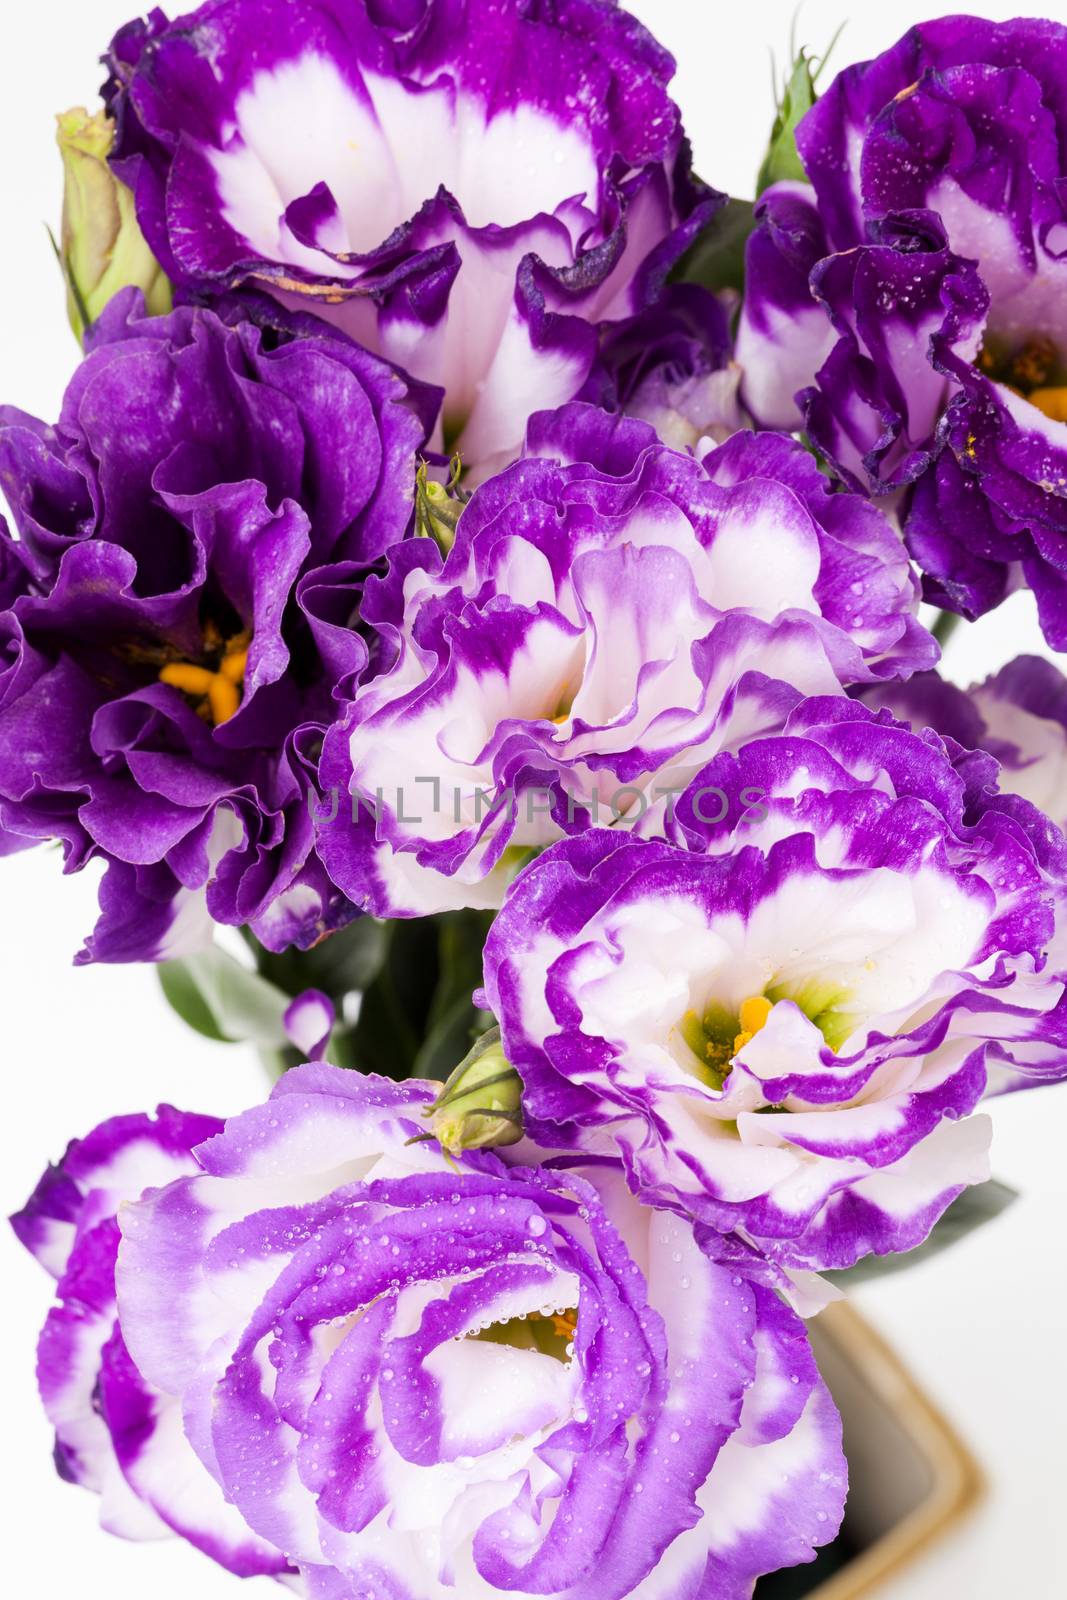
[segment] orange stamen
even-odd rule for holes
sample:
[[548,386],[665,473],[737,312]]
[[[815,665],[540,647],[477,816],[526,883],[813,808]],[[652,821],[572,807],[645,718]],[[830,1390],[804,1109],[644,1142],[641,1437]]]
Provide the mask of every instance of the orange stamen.
[[1037,387],[1027,397],[1041,412],[1053,421],[1061,423],[1067,422],[1067,386]]
[[550,1318],[556,1336],[569,1342],[575,1337],[577,1323],[577,1309],[573,1308],[561,1313],[553,1313]]

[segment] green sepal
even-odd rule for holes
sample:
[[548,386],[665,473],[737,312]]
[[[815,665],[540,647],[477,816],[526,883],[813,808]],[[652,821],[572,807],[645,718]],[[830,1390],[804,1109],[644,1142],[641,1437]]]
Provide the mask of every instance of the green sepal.
[[437,1099],[424,1112],[442,1149],[453,1156],[470,1149],[492,1148],[517,1143],[523,1136],[521,1104],[522,1083],[518,1073],[508,1063],[503,1050],[499,1027],[494,1025],[485,1031],[448,1077]]
[[756,188],[757,196],[774,183],[787,180],[807,182],[807,175],[797,148],[796,131],[799,124],[816,102],[818,81],[840,36],[843,23],[821,57],[810,56],[803,47],[798,51],[794,43],[790,43],[791,68],[777,96],[776,113],[767,150],[759,171]]

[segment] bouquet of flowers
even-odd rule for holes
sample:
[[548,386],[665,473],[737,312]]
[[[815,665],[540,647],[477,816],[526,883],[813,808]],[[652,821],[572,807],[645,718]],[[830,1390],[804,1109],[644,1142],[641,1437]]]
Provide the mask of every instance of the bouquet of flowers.
[[839,1420],[804,1326],[850,1281],[988,1213],[989,1097],[1067,1079],[1067,681],[1048,660],[1023,656],[968,693],[938,674],[939,640],[1028,586],[1050,647],[1067,649],[1067,252],[1067,27],[947,17],[827,83],[801,52],[785,84],[753,203],[727,197],[694,174],[665,50],[613,0],[209,0],[187,16],[130,22],[110,42],[102,107],[58,119],[66,182],[59,256],[82,354],[55,424],[0,410],[0,477],[12,514],[0,540],[0,854],[59,840],[68,872],[103,861],[100,912],[79,961],[157,963],[166,998],[202,1034],[258,1046],[275,1081],[265,1102],[226,1122],[171,1107],[106,1119],[49,1168],[13,1226],[57,1283],[41,1339],[38,1376],[63,1475],[101,1494],[104,1527],[132,1539],[176,1533],[237,1575],[269,1574],[314,1600],[747,1600],[761,1576],[810,1561],[838,1532],[848,1483]]

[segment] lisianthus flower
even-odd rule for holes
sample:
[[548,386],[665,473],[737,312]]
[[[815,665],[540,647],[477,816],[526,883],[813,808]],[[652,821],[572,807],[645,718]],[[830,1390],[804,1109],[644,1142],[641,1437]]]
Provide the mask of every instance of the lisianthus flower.
[[[11,537],[6,521],[0,515],[0,619],[5,614],[16,599],[28,592],[30,580],[18,546]],[[0,856],[17,853],[32,846],[33,840],[4,828],[0,820]],[[6,669],[0,668],[0,706],[3,705],[7,674]],[[7,647],[8,633],[0,620],[0,645]]]
[[120,127],[114,166],[134,190],[141,227],[174,284],[203,295],[242,284],[331,320],[365,345],[447,392],[441,441],[480,477],[517,455],[529,414],[577,396],[595,363],[599,325],[627,319],[656,297],[670,267],[722,199],[692,178],[678,111],[666,91],[675,63],[614,0],[420,0],[399,7],[370,0],[211,0],[171,25],[157,11],[146,25],[124,29],[112,46],[110,103]]
[[870,220],[864,243],[833,251],[813,189],[800,183],[782,183],[767,191],[756,207],[757,226],[749,242],[745,300],[737,336],[737,359],[742,370],[741,401],[761,425],[804,431],[852,489],[880,494],[908,487],[930,470],[940,449],[939,424],[959,384],[948,368],[973,361],[979,349],[989,298],[975,265],[953,252],[939,217],[920,211]]
[[118,1281],[122,1332],[140,1368],[182,1404],[189,1437],[231,1501],[258,1534],[292,1555],[312,1596],[341,1600],[370,1592],[413,1600],[479,1599],[499,1594],[616,1600],[713,1592],[721,1600],[746,1600],[757,1574],[809,1559],[839,1524],[844,1484],[838,1419],[812,1359],[802,1323],[769,1290],[716,1261],[711,1237],[699,1241],[689,1222],[636,1205],[611,1164],[570,1171],[504,1166],[488,1152],[448,1165],[436,1144],[414,1143],[437,1085],[393,1083],[319,1065],[289,1071],[266,1104],[237,1117],[196,1152],[203,1169],[124,1208]]
[[411,517],[416,458],[437,398],[328,329],[279,343],[248,323],[231,325],[206,310],[182,309],[160,319],[140,316],[140,297],[132,291],[116,297],[93,329],[90,352],[73,377],[55,428],[7,408],[0,413],[0,473],[19,538],[0,541],[10,579],[0,620],[0,826],[23,838],[60,838],[71,871],[96,858],[109,864],[101,892],[102,917],[87,953],[101,960],[153,959],[182,953],[209,935],[212,921],[250,925],[271,948],[309,943],[351,915],[317,860],[307,802],[321,730],[333,716],[333,690],[365,663],[366,650],[353,626],[365,567],[404,533]]
[[460,517],[454,545],[444,560],[431,540],[412,541],[392,553],[389,577],[368,584],[363,613],[377,628],[379,673],[360,686],[325,742],[320,778],[330,797],[319,850],[334,880],[356,904],[384,915],[413,915],[456,905],[498,905],[517,854],[600,821],[653,827],[669,792],[681,789],[719,747],[779,722],[801,692],[840,692],[842,686],[899,674],[931,661],[936,646],[914,618],[915,582],[898,537],[880,513],[859,496],[833,493],[808,453],[785,437],[740,433],[700,457],[667,449],[646,425],[576,404],[531,420],[525,459],[478,489]]
[[756,202],[753,230],[746,245],[745,288],[736,334],[736,354],[743,373],[741,388],[744,404],[760,427],[799,431],[805,424],[799,398],[834,347],[837,337],[825,307],[813,296],[812,271],[829,252],[825,226],[810,184],[784,181],[773,186]]
[[1021,578],[1034,590],[1045,635],[1058,648],[1067,644],[1067,342],[1067,215],[1063,202],[1067,27],[1026,19],[1000,23],[956,15],[912,28],[889,52],[842,72],[797,129],[798,148],[812,185],[770,190],[763,202],[765,225],[750,247],[750,308],[739,343],[755,397],[768,390],[797,294],[801,252],[776,248],[797,235],[779,222],[783,209],[806,208],[811,292],[824,310],[822,326],[809,305],[790,344],[792,395],[813,439],[852,481],[863,480],[878,491],[914,481],[906,531],[933,600],[973,618],[997,604]]
[[1067,1014],[1062,977],[1046,956],[1055,936],[1058,905],[1051,880],[1064,874],[1064,838],[1029,806],[957,771],[942,741],[843,698],[799,705],[780,734],[716,757],[679,802],[672,817],[676,842],[623,838],[603,829],[557,844],[526,869],[513,886],[486,945],[486,1000],[499,1018],[506,1057],[523,1077],[526,1126],[539,1141],[581,1147],[610,1135],[636,1191],[651,1204],[679,1207],[724,1232],[737,1231],[783,1267],[845,1268],[865,1254],[903,1251],[917,1245],[962,1188],[987,1176],[988,1118],[972,1115],[984,1092],[1067,1076]]
[[118,1208],[148,1189],[200,1170],[191,1149],[223,1129],[218,1120],[161,1106],[155,1114],[112,1118],[69,1146],[61,1162],[47,1170],[24,1209],[11,1220],[18,1237],[56,1281],[56,1302],[47,1317],[39,1342],[37,1374],[42,1401],[56,1433],[55,1460],[60,1475],[101,1495],[100,1521],[108,1531],[134,1541],[178,1534],[238,1575],[280,1574],[288,1565],[276,1548],[255,1535],[226,1499],[185,1438],[178,1403],[149,1385],[130,1358],[117,1322],[115,1267],[119,1245]]
[[683,451],[722,442],[750,422],[738,399],[742,368],[732,358],[731,305],[695,284],[670,284],[659,301],[631,319],[612,328],[603,341],[599,369],[581,397],[608,409],[648,423],[664,443]]
[[917,674],[907,683],[873,687],[862,695],[867,704],[885,706],[917,729],[930,726],[968,750],[985,750],[998,760],[1000,790],[1020,795],[1062,829],[1067,825],[1067,679],[1053,663],[1041,657],[1020,656],[981,683],[963,691],[933,672]]

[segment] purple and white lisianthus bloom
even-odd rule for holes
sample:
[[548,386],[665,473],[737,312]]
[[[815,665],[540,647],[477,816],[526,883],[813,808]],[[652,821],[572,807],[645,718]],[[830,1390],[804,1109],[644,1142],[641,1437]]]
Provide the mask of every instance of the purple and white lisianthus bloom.
[[721,200],[692,177],[678,110],[666,91],[675,63],[641,26],[611,0],[213,0],[171,24],[160,14],[122,31],[112,45],[110,101],[119,123],[114,168],[134,190],[140,226],[179,291],[211,296],[234,287],[264,292],[285,306],[311,309],[408,371],[447,391],[439,441],[480,478],[518,455],[529,414],[576,397],[595,365],[599,327],[627,319],[655,300],[671,267]]
[[843,698],[800,703],[780,733],[714,759],[674,809],[674,843],[594,831],[554,846],[517,879],[486,945],[486,1000],[500,1020],[506,1056],[523,1078],[526,1127],[539,1142],[620,1151],[633,1189],[651,1204],[678,1207],[725,1233],[736,1231],[784,1268],[844,1268],[869,1252],[899,1252],[918,1245],[961,1188],[987,1177],[988,1118],[971,1115],[986,1092],[1067,1077],[1067,1002],[1053,946],[1067,851],[1062,835],[1019,797],[997,795],[993,760],[971,757],[960,772],[942,741]]
[[916,583],[899,538],[879,511],[860,496],[832,492],[807,451],[783,436],[741,433],[698,457],[663,447],[649,426],[578,404],[531,419],[525,458],[478,489],[460,517],[454,545],[444,560],[431,539],[410,541],[391,553],[389,575],[368,583],[362,615],[378,629],[378,674],[365,679],[325,741],[319,777],[330,799],[318,846],[329,873],[354,903],[383,916],[416,915],[457,906],[498,906],[520,853],[600,822],[654,830],[667,804],[718,749],[779,724],[799,693],[840,693],[844,686],[907,673],[932,661],[937,646],[915,619]]
[[[749,247],[748,303],[738,344],[746,369],[744,396],[761,421],[799,422],[848,479],[881,491],[914,482],[907,522],[908,541],[926,576],[928,598],[972,618],[991,608],[1022,580],[1034,590],[1045,635],[1058,648],[1067,644],[1067,212],[1064,205],[1067,27],[1030,18],[1001,23],[957,15],[918,25],[882,56],[844,70],[797,130],[797,145],[812,186],[781,184],[762,197],[762,225]],[[785,349],[791,387],[783,400],[775,394]]]
[[740,393],[757,427],[799,432],[805,421],[799,398],[837,343],[833,325],[813,290],[812,273],[829,251],[825,228],[811,185],[797,181],[782,181],[769,188],[756,202],[753,228],[745,251],[745,289],[736,331],[735,352],[742,374]]
[[56,1281],[56,1304],[50,1310],[39,1341],[37,1375],[42,1401],[55,1431],[55,1462],[60,1475],[101,1495],[100,1522],[110,1532],[135,1541],[180,1535],[239,1576],[284,1573],[288,1564],[276,1548],[253,1533],[200,1462],[183,1433],[180,1405],[149,1385],[131,1359],[117,1321],[115,1270],[120,1238],[117,1214],[123,1204],[199,1170],[192,1148],[222,1131],[221,1121],[161,1106],[155,1115],[117,1116],[70,1145],[59,1165],[48,1168],[24,1209],[11,1219],[17,1236]]
[[838,1417],[813,1361],[802,1323],[769,1290],[724,1264],[685,1219],[638,1206],[611,1163],[566,1170],[504,1166],[488,1153],[449,1167],[435,1144],[412,1144],[435,1086],[391,1083],[320,1065],[288,1072],[266,1104],[235,1118],[196,1151],[203,1170],[124,1208],[118,1283],[123,1334],[141,1369],[182,1405],[189,1439],[248,1525],[294,1560],[315,1600],[350,1600],[371,1593],[395,1600],[475,1600],[497,1594],[651,1600],[687,1594],[746,1600],[757,1574],[810,1559],[838,1527],[845,1486]]
[[102,917],[85,956],[102,960],[158,959],[184,953],[210,936],[212,921],[250,926],[271,948],[309,944],[352,914],[318,863],[308,804],[322,731],[333,717],[333,691],[364,666],[367,650],[353,625],[367,565],[406,533],[412,513],[416,458],[438,398],[319,323],[302,338],[267,339],[257,327],[193,308],[145,319],[139,294],[116,295],[96,325],[54,428],[7,407],[0,414],[0,481],[11,506],[18,541],[4,533],[0,629],[0,826],[16,837],[62,839],[69,871],[103,858]]
[[1038,656],[1020,656],[981,683],[963,691],[934,672],[916,674],[909,682],[871,688],[863,693],[865,703],[888,707],[896,716],[909,721],[916,730],[929,726],[968,750],[987,750],[1000,763],[999,782],[1002,792],[1019,794],[1062,829],[1067,827],[1067,680],[1055,664]]
[[804,431],[852,489],[880,494],[905,489],[929,470],[939,451],[939,421],[958,386],[947,366],[970,363],[979,351],[988,296],[974,264],[953,253],[939,217],[926,211],[870,220],[864,242],[834,250],[814,190],[802,183],[784,182],[769,189],[756,205],[757,226],[749,242],[745,300],[737,336],[737,359],[742,368],[741,399],[760,426]]
[[693,449],[701,453],[751,424],[738,398],[742,369],[732,356],[731,318],[735,308],[728,300],[689,282],[669,285],[656,303],[626,322],[614,326],[603,339],[599,369],[580,398],[648,423],[666,445],[678,450]]

